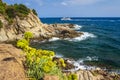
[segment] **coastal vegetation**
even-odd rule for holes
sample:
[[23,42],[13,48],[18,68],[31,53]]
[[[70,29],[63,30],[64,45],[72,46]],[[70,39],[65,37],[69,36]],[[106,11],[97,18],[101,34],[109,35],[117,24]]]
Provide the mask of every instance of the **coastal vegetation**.
[[77,75],[75,74],[71,74],[68,76],[68,80],[77,80]]
[[[64,63],[64,59],[60,58],[59,61],[59,63],[58,63],[55,61],[53,61],[53,56],[54,58],[55,54],[53,51],[38,49],[33,48],[29,46],[30,38],[34,37],[32,36],[34,35],[30,32],[26,32],[24,35],[24,38],[20,40],[18,40],[17,45],[17,47],[22,48],[26,55],[26,59],[25,64],[27,68],[27,73],[28,77],[30,77],[32,79],[38,80],[42,79],[45,75],[54,75],[58,76],[60,80],[65,80],[66,76],[63,75],[61,67],[65,67],[67,65]],[[70,75],[67,80],[76,80],[76,75]]]
[[6,4],[7,3],[3,3],[2,0],[0,0],[0,12],[1,14],[5,14]]
[[7,3],[3,3],[1,0],[0,5],[0,13],[4,15],[9,17],[10,18],[15,18],[15,16],[23,17],[27,16],[30,12],[30,9],[25,6],[26,5],[21,4],[7,5],[5,4]]
[[[70,62],[69,59],[65,59],[56,57],[54,51],[39,49],[34,48],[30,46],[31,40],[32,37],[36,38],[36,36],[40,35],[39,38],[43,38],[41,40],[46,40],[50,39],[46,37],[50,37],[51,38],[55,36],[51,36],[45,34],[55,35],[56,37],[60,37],[61,39],[66,38],[73,38],[82,35],[84,35],[84,33],[77,33],[76,31],[72,30],[70,30],[70,28],[74,28],[74,25],[72,24],[57,24],[45,25],[41,22],[40,22],[38,17],[34,15],[37,15],[36,11],[34,9],[32,10],[26,7],[25,5],[21,4],[8,5],[0,0],[0,28],[2,28],[0,32],[0,40],[1,42],[6,41],[10,41],[14,39],[21,39],[17,41],[17,48],[14,46],[10,44],[0,44],[0,72],[1,70],[0,76],[0,80],[26,80],[26,74],[28,79],[29,80],[58,80],[59,77],[59,80],[79,80],[77,79],[84,80],[89,80],[87,79],[94,80],[120,80],[120,75],[112,73],[112,74],[98,68],[99,69],[93,70],[78,70],[76,71],[70,70],[76,68],[72,63],[70,65],[69,62]],[[90,65],[95,64],[95,62],[89,63]],[[24,37],[22,39],[21,35],[23,35],[24,33]],[[11,24],[13,23],[15,24],[10,26],[9,24]],[[25,32],[29,30],[33,32]],[[13,40],[13,44],[16,44],[15,40],[14,42]],[[97,64],[102,64],[97,61]],[[56,79],[52,79],[53,77],[58,78]],[[23,52],[25,54],[19,54]],[[85,62],[83,63],[87,63],[89,62]],[[35,35],[31,34],[34,33]],[[109,63],[109,61],[106,62]],[[28,19],[23,19],[26,18]],[[29,17],[28,15],[29,13]],[[24,67],[23,65],[24,63]],[[47,79],[46,77],[47,75]]]
[[32,9],[32,12],[37,16],[38,15],[35,9]]
[[0,28],[4,27],[3,26],[3,24],[1,20],[0,21]]
[[0,14],[4,15],[6,19],[7,19],[9,23],[12,23],[14,18],[17,16],[21,18],[19,19],[24,19],[22,18],[27,17],[27,15],[31,12],[33,12],[36,16],[37,14],[38,13],[34,10],[35,9],[31,10],[24,5],[22,4],[6,5],[8,4],[2,2],[1,0],[0,3]]

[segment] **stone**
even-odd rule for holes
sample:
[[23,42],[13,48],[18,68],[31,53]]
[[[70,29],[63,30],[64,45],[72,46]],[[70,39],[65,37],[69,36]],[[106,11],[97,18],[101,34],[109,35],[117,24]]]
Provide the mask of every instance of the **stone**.
[[0,80],[26,80],[25,72],[24,67],[22,63],[23,59],[24,60],[21,54],[22,52],[22,51],[9,44],[0,44]]
[[59,77],[58,76],[46,75],[45,75],[43,80],[59,80]]

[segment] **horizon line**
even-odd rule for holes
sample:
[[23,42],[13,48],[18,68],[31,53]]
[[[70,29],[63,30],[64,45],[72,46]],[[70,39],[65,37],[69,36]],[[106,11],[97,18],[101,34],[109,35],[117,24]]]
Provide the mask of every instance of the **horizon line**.
[[[120,18],[120,17],[115,16],[117,17],[106,17],[102,16],[104,17],[68,17],[71,18]],[[40,18],[64,18],[62,17],[41,17],[37,16]]]

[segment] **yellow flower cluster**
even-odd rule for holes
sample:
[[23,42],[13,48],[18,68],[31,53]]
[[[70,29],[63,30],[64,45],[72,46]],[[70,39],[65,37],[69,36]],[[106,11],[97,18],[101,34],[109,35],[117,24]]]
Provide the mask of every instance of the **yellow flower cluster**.
[[63,58],[60,58],[59,60],[61,68],[62,67],[66,67],[66,65]]
[[[29,46],[29,38],[33,37],[31,36],[33,35],[29,32],[27,32],[26,34],[25,32],[24,39],[20,40],[17,42],[17,46],[23,49],[26,54],[26,64],[28,68],[28,76],[32,77],[30,78],[35,78],[37,80],[41,79],[44,75],[45,74],[50,74],[55,75],[59,74],[58,75],[62,73],[61,71],[57,66],[55,61],[53,61],[53,56],[54,58],[55,54],[53,51],[38,49],[38,50]],[[64,61],[65,60],[60,59],[60,63],[61,62],[63,66],[65,66]]]

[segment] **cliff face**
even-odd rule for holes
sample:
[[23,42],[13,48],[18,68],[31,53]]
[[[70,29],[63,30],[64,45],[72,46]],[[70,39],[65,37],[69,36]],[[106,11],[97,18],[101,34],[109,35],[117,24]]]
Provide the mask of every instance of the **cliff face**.
[[0,42],[6,41],[10,41],[22,38],[24,33],[29,31],[33,33],[35,38],[37,37],[38,39],[38,37],[43,39],[43,38],[47,39],[46,38],[54,37],[67,38],[67,37],[71,38],[81,35],[81,33],[77,33],[77,32],[71,29],[72,28],[75,26],[71,24],[50,24],[52,25],[43,24],[38,17],[31,12],[30,12],[28,16],[26,17],[23,18],[25,19],[20,19],[20,17],[16,16],[14,19],[12,24],[10,25],[8,21],[8,19],[7,21],[3,15],[0,15],[0,21],[2,22],[3,26],[4,27],[0,28]]
[[29,31],[33,33],[35,38],[38,37],[36,38],[40,37],[39,38],[47,39],[51,37],[60,37],[64,38],[68,37],[72,38],[73,37],[78,36],[79,33],[78,33],[71,29],[69,28],[73,28],[74,25],[64,24],[65,25],[61,24],[55,24],[51,25],[43,24],[40,20],[36,15],[36,11],[34,10],[32,10],[26,7],[25,5],[21,4],[7,5],[7,4],[2,2],[1,0],[0,2],[0,42],[6,41],[10,41],[22,38],[22,37],[24,33]]
[[18,39],[22,37],[24,32],[25,32],[29,31],[33,33],[35,37],[42,36],[47,36],[47,32],[48,33],[45,29],[44,27],[45,25],[41,23],[41,22],[38,17],[31,12],[30,14],[29,12],[29,15],[23,19],[21,19],[18,17],[14,18],[12,25],[9,25],[9,23],[5,18],[4,16],[0,15],[0,19],[3,24],[3,28],[0,29],[0,41],[5,41]]

